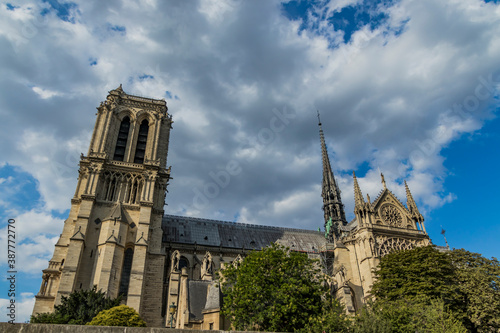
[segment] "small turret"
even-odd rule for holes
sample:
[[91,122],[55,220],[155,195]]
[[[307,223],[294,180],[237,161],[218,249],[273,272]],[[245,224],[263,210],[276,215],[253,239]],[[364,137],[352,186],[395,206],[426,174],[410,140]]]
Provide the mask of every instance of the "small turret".
[[420,221],[421,219],[423,222],[423,217],[420,213],[414,200],[411,193],[406,181],[407,180],[404,181],[406,192],[407,202],[407,206],[410,213]]
[[353,170],[354,189],[355,209],[354,207],[355,213],[364,209],[365,203],[361,190],[357,181],[357,179],[354,171]]
[[420,224],[421,228],[425,231],[425,228],[423,224],[424,219],[422,215],[419,211],[408,186],[406,180],[404,182],[405,186],[407,201],[407,206],[408,210],[417,224]]

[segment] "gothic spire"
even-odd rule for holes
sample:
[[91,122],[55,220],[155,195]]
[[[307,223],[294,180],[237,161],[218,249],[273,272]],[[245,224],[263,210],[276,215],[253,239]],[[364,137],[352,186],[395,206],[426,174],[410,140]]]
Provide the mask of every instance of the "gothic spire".
[[334,179],[328,155],[327,149],[324,138],[324,134],[322,128],[322,124],[320,120],[320,115],[318,110],[318,121],[321,145],[322,153],[323,175],[323,192],[329,187],[333,184],[334,185],[336,186],[335,179]]
[[330,191],[335,194],[340,196],[340,192],[336,183],[331,166],[328,155],[327,148],[325,143],[324,134],[322,128],[322,124],[320,120],[320,115],[318,110],[318,121],[321,145],[322,153],[323,175],[323,191],[322,196],[325,197],[328,193]]
[[365,203],[364,199],[360,188],[354,171],[353,170],[354,189],[355,207],[355,211],[360,210],[362,210]]
[[423,222],[423,217],[420,213],[414,200],[411,193],[406,181],[406,179],[404,182],[406,191],[407,203],[407,207],[411,214],[415,217],[420,221],[421,219]]
[[323,206],[325,222],[325,230],[327,230],[327,238],[333,242],[341,237],[341,227],[347,224],[345,216],[344,207],[341,200],[341,193],[335,180],[328,155],[321,123],[320,116],[318,110],[318,122],[322,154],[323,173],[322,190]]

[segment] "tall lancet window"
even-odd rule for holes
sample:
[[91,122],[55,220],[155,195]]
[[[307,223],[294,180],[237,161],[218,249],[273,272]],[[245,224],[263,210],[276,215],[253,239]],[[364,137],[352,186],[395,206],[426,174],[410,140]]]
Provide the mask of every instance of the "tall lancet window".
[[134,160],[134,163],[143,163],[144,161],[145,154],[147,141],[149,125],[147,120],[143,120],[141,123],[139,130],[136,148]]
[[128,116],[121,121],[119,132],[116,145],[113,159],[119,161],[123,161],[124,159],[125,153],[128,137],[130,126],[130,120]]
[[125,251],[122,271],[119,290],[119,294],[122,295],[127,296],[129,284],[132,265],[133,253],[133,249],[128,247]]

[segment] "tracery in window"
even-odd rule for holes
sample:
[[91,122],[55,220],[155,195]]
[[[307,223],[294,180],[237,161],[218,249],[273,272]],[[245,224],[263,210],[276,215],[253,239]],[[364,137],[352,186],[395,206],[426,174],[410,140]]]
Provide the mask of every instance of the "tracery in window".
[[380,257],[382,257],[391,252],[401,250],[409,250],[414,248],[415,246],[414,242],[412,242],[406,239],[396,238],[388,238],[388,239],[384,241],[382,245],[380,247],[379,253]]
[[118,201],[130,204],[138,204],[140,201],[140,196],[144,183],[142,175],[131,173],[112,172],[106,171],[103,175],[103,182],[101,190],[100,199],[107,201]]
[[397,208],[392,205],[384,205],[381,210],[382,217],[387,224],[394,227],[403,227],[403,219],[401,214]]

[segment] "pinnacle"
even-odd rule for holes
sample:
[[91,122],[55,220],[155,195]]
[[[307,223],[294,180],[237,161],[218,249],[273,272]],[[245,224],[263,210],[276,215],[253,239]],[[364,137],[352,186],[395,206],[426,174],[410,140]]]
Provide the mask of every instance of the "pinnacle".
[[420,213],[416,204],[413,198],[409,188],[407,184],[406,179],[404,182],[406,191],[407,201],[407,207],[409,211],[413,216],[417,217],[417,219],[421,219],[423,222],[423,217]]
[[361,209],[365,202],[364,201],[362,193],[360,188],[354,171],[353,172],[354,188],[355,206],[355,210],[357,209]]

